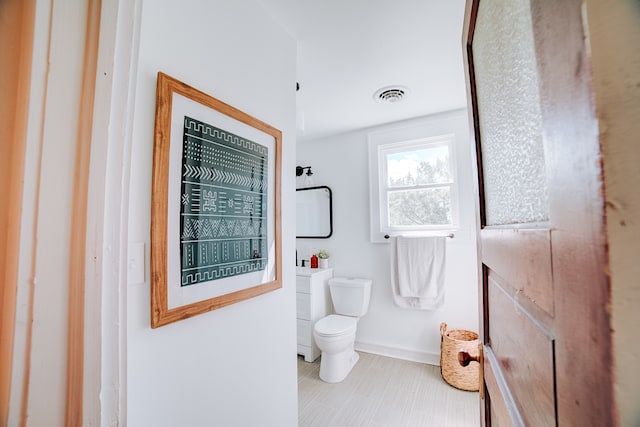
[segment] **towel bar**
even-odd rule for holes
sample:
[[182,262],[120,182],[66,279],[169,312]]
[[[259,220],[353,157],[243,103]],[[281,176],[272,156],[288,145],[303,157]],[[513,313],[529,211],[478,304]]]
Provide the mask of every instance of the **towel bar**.
[[[446,235],[443,237],[453,238],[456,236],[452,233],[451,233]],[[384,236],[385,239],[389,239],[391,237],[388,234]]]

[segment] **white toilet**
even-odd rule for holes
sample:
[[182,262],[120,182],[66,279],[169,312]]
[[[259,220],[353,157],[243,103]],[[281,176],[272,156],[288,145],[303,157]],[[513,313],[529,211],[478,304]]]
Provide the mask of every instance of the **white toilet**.
[[344,380],[360,357],[354,350],[357,324],[359,318],[367,313],[371,294],[371,280],[359,278],[334,278],[329,280],[329,285],[331,297],[336,313],[320,319],[314,326],[314,337],[318,348],[322,351],[319,377],[325,382],[336,383]]

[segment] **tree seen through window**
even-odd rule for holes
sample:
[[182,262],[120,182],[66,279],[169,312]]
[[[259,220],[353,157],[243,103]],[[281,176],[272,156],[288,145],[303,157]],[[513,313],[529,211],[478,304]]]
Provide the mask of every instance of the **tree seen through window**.
[[452,223],[451,212],[451,186],[452,182],[448,146],[445,145],[387,154],[388,191],[387,195],[388,219],[390,227],[424,226],[432,226],[447,225]]

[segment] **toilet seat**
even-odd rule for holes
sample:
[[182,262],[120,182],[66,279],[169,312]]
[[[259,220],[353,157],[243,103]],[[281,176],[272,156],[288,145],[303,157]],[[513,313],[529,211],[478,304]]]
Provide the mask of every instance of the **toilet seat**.
[[358,318],[333,314],[319,320],[315,325],[314,329],[317,334],[321,336],[329,337],[333,336],[346,335],[350,333],[355,333],[357,326]]

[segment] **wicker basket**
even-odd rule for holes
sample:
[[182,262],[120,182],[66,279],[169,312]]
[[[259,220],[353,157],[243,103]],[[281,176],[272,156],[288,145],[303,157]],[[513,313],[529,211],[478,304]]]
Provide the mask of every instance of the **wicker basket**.
[[477,333],[471,331],[459,329],[452,329],[447,332],[447,326],[444,322],[440,325],[441,343],[441,349],[440,368],[443,379],[449,384],[459,389],[469,391],[479,391],[479,362],[471,362],[468,366],[464,367],[459,364],[458,355],[459,351],[464,351],[475,356],[478,352],[478,344],[479,342]]

